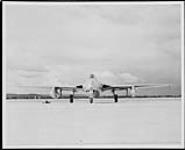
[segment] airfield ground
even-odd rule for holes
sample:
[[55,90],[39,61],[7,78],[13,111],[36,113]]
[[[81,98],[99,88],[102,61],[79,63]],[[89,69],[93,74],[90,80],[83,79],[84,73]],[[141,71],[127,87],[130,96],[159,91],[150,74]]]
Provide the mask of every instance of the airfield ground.
[[6,100],[5,117],[4,119],[5,123],[5,128],[4,132],[5,136],[3,141],[6,147],[11,146],[23,146],[27,147],[32,146],[54,146],[71,145],[114,144],[112,145],[121,144],[134,144],[173,145],[180,144],[181,140],[181,98],[158,98],[132,99],[126,98],[128,99],[120,99],[118,103],[113,103],[113,99],[95,99],[95,103],[90,104],[88,99],[81,99],[77,100],[72,104],[70,104],[68,99],[54,100],[49,104],[43,104],[43,100]]

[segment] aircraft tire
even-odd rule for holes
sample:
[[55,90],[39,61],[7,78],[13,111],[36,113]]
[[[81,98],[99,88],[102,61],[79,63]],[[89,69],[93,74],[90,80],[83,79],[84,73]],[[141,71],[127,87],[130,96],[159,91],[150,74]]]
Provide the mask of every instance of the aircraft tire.
[[93,98],[90,98],[90,102],[92,105],[93,101]]
[[74,101],[74,97],[71,93],[70,98],[70,103],[73,103]]
[[46,100],[42,103],[46,104],[50,104],[50,101]]
[[118,101],[118,95],[116,93],[114,96],[114,102],[117,103]]

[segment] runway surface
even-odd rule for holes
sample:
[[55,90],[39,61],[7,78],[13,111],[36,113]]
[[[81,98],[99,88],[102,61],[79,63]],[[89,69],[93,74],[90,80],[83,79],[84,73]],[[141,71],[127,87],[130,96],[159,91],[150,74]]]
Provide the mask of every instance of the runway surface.
[[88,99],[78,99],[72,104],[70,104],[68,99],[56,100],[51,100],[50,104],[43,103],[43,100],[7,100],[5,114],[5,137],[4,142],[6,146],[23,146],[27,147],[32,146],[54,146],[71,145],[114,144],[122,145],[127,144],[152,144],[157,145],[172,144],[180,144],[181,138],[181,98],[148,98],[140,99],[142,98],[134,99],[128,98],[126,99],[120,99],[118,103],[114,103],[112,99],[95,99],[94,103],[90,104]]

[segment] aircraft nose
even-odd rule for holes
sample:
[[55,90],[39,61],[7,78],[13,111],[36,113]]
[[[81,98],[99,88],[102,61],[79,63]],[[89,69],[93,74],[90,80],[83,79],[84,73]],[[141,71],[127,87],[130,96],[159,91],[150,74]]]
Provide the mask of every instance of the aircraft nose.
[[94,78],[94,74],[90,74],[90,78]]

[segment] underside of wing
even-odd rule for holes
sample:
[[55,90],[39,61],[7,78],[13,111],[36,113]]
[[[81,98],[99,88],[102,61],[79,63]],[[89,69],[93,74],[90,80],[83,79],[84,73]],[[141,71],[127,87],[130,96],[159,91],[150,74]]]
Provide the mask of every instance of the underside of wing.
[[145,88],[156,87],[160,87],[169,86],[169,84],[145,84],[141,85],[134,85],[134,87],[139,88],[137,87]]
[[64,91],[72,91],[81,89],[84,87],[81,85],[77,85],[79,86],[18,86],[16,87],[27,89],[39,89],[37,90],[41,89],[44,89],[49,90],[55,88],[56,89],[60,89]]
[[82,90],[84,88],[80,85],[78,86],[57,86],[52,88],[63,90],[61,91],[68,91],[77,92]]
[[109,90],[123,90],[133,87],[131,85],[127,85],[115,86],[107,85],[103,84],[102,87],[103,92],[104,91]]
[[140,84],[136,85],[138,84],[134,85],[135,84],[131,85],[116,85],[110,86],[112,85],[107,85],[103,84],[102,87],[102,88],[104,91],[109,90],[123,90],[135,88],[143,88],[158,87],[169,86],[169,84]]

